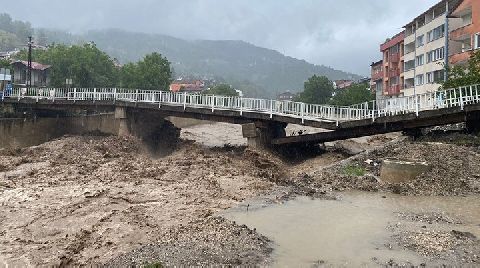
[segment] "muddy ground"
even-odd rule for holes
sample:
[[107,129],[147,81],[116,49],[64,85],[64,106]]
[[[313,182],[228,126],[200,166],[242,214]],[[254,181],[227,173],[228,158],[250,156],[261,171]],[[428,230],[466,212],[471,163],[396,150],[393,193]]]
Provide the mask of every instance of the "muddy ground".
[[[142,265],[146,263],[161,263],[165,265],[264,265],[269,263],[272,245],[268,239],[255,231],[218,217],[217,213],[253,197],[275,193],[272,201],[279,202],[297,195],[306,195],[321,198],[335,198],[335,191],[353,189],[423,195],[447,195],[480,194],[480,156],[473,147],[444,142],[403,140],[399,135],[381,136],[353,140],[331,145],[325,153],[313,159],[305,159],[291,163],[274,154],[256,151],[241,147],[245,142],[234,125],[219,124],[214,126],[210,125],[194,126],[182,131],[182,138],[197,140],[197,142],[184,141],[174,153],[164,158],[156,158],[147,154],[140,141],[133,138],[78,136],[65,137],[38,146],[16,150],[0,150],[0,267],[5,264],[23,266],[56,265],[89,265],[102,264],[114,266]],[[411,183],[396,185],[383,183],[378,179],[379,163],[386,158],[419,158],[436,164],[432,170]],[[425,242],[424,235],[405,233],[392,227],[392,233],[404,248],[423,252],[433,258],[446,255]],[[478,260],[479,239],[467,235],[442,235],[451,246],[468,251],[457,263],[470,264]],[[358,166],[365,172],[360,176],[344,172],[347,166]],[[352,147],[360,153],[351,158]],[[225,146],[225,141],[232,140],[234,145]],[[224,136],[233,135],[231,140]],[[462,239],[468,244],[456,241]]]

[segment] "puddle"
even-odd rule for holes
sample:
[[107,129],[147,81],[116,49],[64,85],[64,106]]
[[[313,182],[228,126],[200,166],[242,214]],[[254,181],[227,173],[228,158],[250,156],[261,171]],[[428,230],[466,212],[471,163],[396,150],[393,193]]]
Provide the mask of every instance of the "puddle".
[[411,264],[418,265],[422,263],[433,264],[414,252],[398,247],[392,237],[392,233],[387,227],[393,224],[426,224],[421,222],[414,223],[410,221],[399,217],[397,213],[438,213],[462,221],[462,225],[447,222],[433,223],[440,228],[470,231],[480,238],[480,229],[478,225],[480,221],[480,201],[478,197],[418,197],[362,192],[348,192],[339,194],[339,200],[314,200],[304,197],[300,197],[282,204],[266,205],[258,204],[250,204],[248,213],[245,205],[229,210],[223,216],[240,224],[245,224],[249,227],[268,237],[274,242],[273,265],[277,267],[309,267],[319,265],[333,266],[364,267],[385,264],[392,259],[398,264]]

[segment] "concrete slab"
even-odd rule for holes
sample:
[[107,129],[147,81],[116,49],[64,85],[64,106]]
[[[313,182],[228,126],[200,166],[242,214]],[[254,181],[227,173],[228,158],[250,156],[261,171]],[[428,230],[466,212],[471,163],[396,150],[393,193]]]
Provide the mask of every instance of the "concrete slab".
[[423,173],[428,171],[432,168],[427,162],[423,162],[411,161],[400,160],[386,159],[382,163],[380,174],[380,179],[385,182],[394,183],[398,183],[407,182],[413,180]]

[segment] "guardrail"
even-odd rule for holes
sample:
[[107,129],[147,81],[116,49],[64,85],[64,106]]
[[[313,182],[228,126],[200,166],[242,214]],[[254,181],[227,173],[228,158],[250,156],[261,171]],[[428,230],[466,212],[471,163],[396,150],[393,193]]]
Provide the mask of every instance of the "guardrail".
[[177,93],[161,91],[111,88],[15,88],[10,92],[3,92],[2,98],[17,99],[29,98],[38,100],[47,99],[53,102],[57,100],[78,101],[112,101],[139,102],[157,104],[159,107],[163,105],[180,106],[192,108],[207,108],[213,110],[229,110],[238,111],[241,116],[246,112],[253,112],[269,114],[271,118],[276,115],[300,118],[303,124],[305,120],[337,122],[367,119],[375,120],[380,117],[410,113],[418,113],[425,110],[432,110],[457,106],[462,108],[466,105],[480,102],[479,85],[445,90],[411,96],[372,101],[344,107],[338,106],[310,104],[299,102],[283,101],[238,97],[207,95],[192,93]]

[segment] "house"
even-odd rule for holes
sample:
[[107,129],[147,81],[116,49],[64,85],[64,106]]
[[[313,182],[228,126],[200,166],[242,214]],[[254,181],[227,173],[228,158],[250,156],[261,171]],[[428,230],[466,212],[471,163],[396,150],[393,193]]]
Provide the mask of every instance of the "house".
[[282,93],[277,96],[277,100],[280,101],[293,101],[296,96],[297,95],[288,91],[283,93]]
[[472,51],[480,49],[480,1],[476,0],[464,0],[459,2],[457,6],[454,6],[449,17],[458,21],[459,23],[455,27],[451,27],[450,39],[453,43],[451,46],[451,52],[449,55],[449,63],[452,65],[462,65],[466,64]]
[[205,82],[202,80],[190,80],[178,79],[171,83],[169,90],[173,92],[185,91],[190,92],[200,92],[204,90],[205,88]]
[[[50,81],[49,74],[50,65],[46,65],[36,62],[32,62],[31,85],[34,87],[43,87],[48,85]],[[28,62],[26,61],[16,61],[11,64],[13,68],[14,77],[13,78],[13,84],[18,85],[27,85],[28,76],[27,78]]]
[[10,70],[5,68],[0,68],[0,91],[4,91],[8,83],[9,84],[11,81],[11,77]]
[[355,82],[352,80],[336,80],[333,82],[334,88],[335,89],[344,89],[352,85]]

